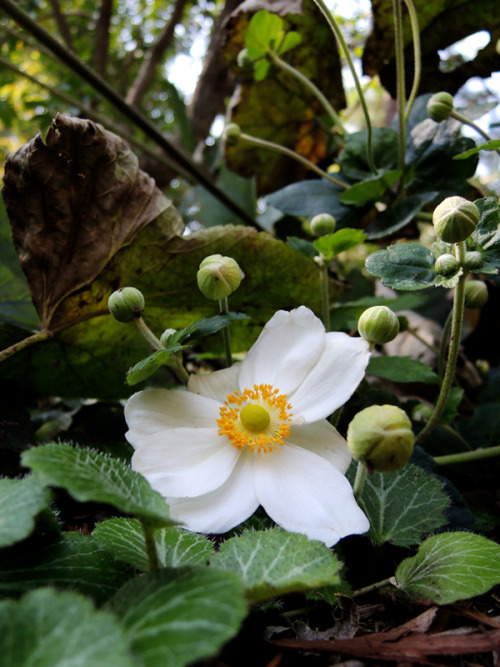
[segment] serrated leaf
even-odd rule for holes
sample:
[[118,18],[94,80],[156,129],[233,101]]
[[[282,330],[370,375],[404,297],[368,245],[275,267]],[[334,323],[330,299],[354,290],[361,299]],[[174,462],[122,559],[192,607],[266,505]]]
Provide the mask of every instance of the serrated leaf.
[[88,449],[78,449],[69,445],[51,443],[24,452],[22,456],[23,464],[32,469],[45,484],[64,488],[75,498],[82,502],[91,501],[111,504],[124,513],[134,514],[152,525],[159,526],[168,526],[174,523],[169,517],[168,506],[161,495],[153,490],[145,478],[120,461]]
[[408,464],[396,472],[381,473],[375,472],[367,476],[359,503],[369,520],[371,525],[369,535],[374,542],[381,544],[387,542],[404,547],[408,547],[420,542],[423,535],[439,528],[446,523],[445,511],[449,504],[449,498],[444,492],[441,483],[435,478],[425,473],[414,464]]
[[380,356],[380,357],[371,357],[365,374],[384,378],[396,382],[401,382],[405,383],[412,382],[420,382],[430,384],[440,384],[440,379],[437,374],[424,363],[410,357]]
[[0,547],[6,547],[29,536],[34,527],[37,514],[47,507],[51,498],[50,491],[33,475],[20,480],[14,479],[0,479]]
[[0,600],[0,652],[2,667],[80,667],[85,664],[94,667],[131,667],[135,664],[128,650],[128,644],[123,632],[114,616],[108,612],[95,610],[90,600],[72,592],[58,592],[45,587],[28,593],[19,600]]
[[433,536],[424,541],[416,555],[403,561],[396,570],[396,580],[403,590],[413,597],[426,599],[442,605],[483,594],[500,582],[500,545],[482,536],[465,532],[451,532]]
[[[182,342],[190,343],[199,339],[217,332],[223,328],[230,325],[234,322],[249,319],[249,316],[243,313],[239,313],[229,312],[230,313],[221,314],[208,318],[202,318],[198,320],[192,325],[177,333],[181,334],[178,340]],[[174,340],[177,340],[177,334],[174,334]]]
[[365,265],[368,272],[382,280],[383,284],[400,290],[415,290],[428,288],[435,284],[436,274],[434,270],[435,259],[431,251],[418,243],[397,243],[384,250],[376,251],[367,258]]
[[279,529],[268,531],[250,531],[238,537],[231,538],[222,544],[220,550],[211,558],[211,565],[216,568],[237,573],[244,579],[246,597],[253,603],[287,593],[301,591],[339,583],[338,574],[341,564],[330,550],[321,542],[309,540],[306,536],[287,532]]
[[177,345],[164,349],[157,350],[136,364],[127,372],[126,379],[128,385],[132,386],[141,382],[148,378],[163,366],[167,366],[173,355],[177,354],[186,348],[186,346]]
[[475,229],[471,236],[475,245],[475,249],[480,251],[483,255],[483,262],[487,265],[491,265],[497,269],[500,268],[500,206],[497,198],[493,197],[488,197],[474,201],[480,212],[480,217]]
[[369,178],[354,184],[343,192],[341,196],[342,203],[347,204],[358,204],[370,201],[375,201],[381,198],[389,187],[395,183],[400,177],[402,173],[400,170],[389,170],[382,175]]
[[[129,563],[138,570],[145,571],[149,570],[149,562],[142,524],[137,519],[121,518],[107,520],[98,524],[93,531],[94,536],[102,547],[111,555],[117,559]],[[180,528],[171,527],[154,531],[154,539],[159,560],[163,567],[177,567],[183,565],[203,565],[208,561],[213,551],[213,545],[211,541],[201,535],[184,530]]]
[[187,568],[183,569],[165,569],[159,572],[149,573],[128,582],[108,605],[117,614],[126,630],[131,648],[140,658],[144,667],[180,667],[214,655],[225,642],[235,635],[246,613],[241,579],[232,573],[216,571],[205,568]]
[[497,151],[500,147],[500,140],[492,140],[485,143],[470,149],[460,154],[453,157],[454,160],[461,160],[466,159],[471,156],[476,154],[483,150],[490,151]]
[[61,589],[69,589],[90,596],[98,603],[108,600],[131,575],[130,571],[125,565],[118,563],[105,551],[99,545],[93,537],[73,532],[53,538],[20,543],[4,550],[0,557],[0,593],[24,592],[38,586],[51,586]]
[[337,255],[362,243],[367,238],[362,230],[345,228],[328,235],[323,236],[313,241],[314,247],[328,259],[330,259]]

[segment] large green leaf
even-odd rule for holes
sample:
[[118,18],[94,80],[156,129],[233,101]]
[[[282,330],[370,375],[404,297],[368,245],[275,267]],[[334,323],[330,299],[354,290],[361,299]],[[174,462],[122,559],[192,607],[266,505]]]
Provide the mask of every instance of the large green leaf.
[[[344,147],[339,157],[339,161],[341,168],[341,176],[356,182],[374,178],[368,164],[366,149],[367,137],[366,129],[346,136]],[[393,128],[374,127],[372,137],[372,147],[375,166],[380,170],[387,171],[395,169],[398,163],[398,134]]]
[[465,532],[451,532],[433,536],[424,541],[416,555],[403,561],[396,570],[396,581],[407,593],[416,598],[424,598],[442,605],[483,594],[500,583],[500,545],[482,536]]
[[95,610],[90,600],[72,592],[58,592],[48,588],[42,588],[28,593],[19,600],[0,600],[0,651],[2,667],[80,667],[84,666],[101,667],[131,667],[135,664],[128,650],[128,644],[123,631],[115,617],[109,612]]
[[238,537],[231,538],[222,544],[220,550],[211,558],[211,565],[216,568],[237,573],[244,579],[246,597],[252,602],[262,601],[282,594],[337,584],[340,580],[338,574],[341,564],[334,555],[323,543],[310,540],[303,535],[285,532],[279,528],[269,531],[249,531]]
[[36,515],[48,506],[51,498],[50,491],[33,475],[20,480],[14,479],[0,479],[0,547],[8,546],[28,536],[34,528]]
[[480,212],[480,218],[476,227],[472,235],[472,239],[475,245],[475,250],[482,252],[484,265],[481,270],[492,267],[497,271],[500,267],[500,206],[497,198],[493,197],[488,197],[474,201]]
[[366,261],[366,268],[369,273],[380,278],[385,285],[401,290],[413,290],[424,289],[434,285],[438,276],[434,270],[435,258],[431,251],[418,243],[397,243],[384,250],[379,250],[369,256]]
[[232,573],[215,571],[204,568],[187,568],[183,569],[168,569],[144,575],[129,582],[120,590],[110,604],[110,608],[118,615],[126,632],[132,649],[146,667],[180,667],[214,655],[222,645],[236,633],[246,613],[241,579]]
[[360,244],[367,238],[362,230],[348,228],[344,228],[333,233],[321,237],[313,241],[314,246],[327,260],[331,260],[335,256]]
[[441,381],[437,374],[426,364],[409,357],[382,356],[371,358],[366,370],[366,374],[384,378],[396,382],[420,382],[434,384],[440,384]]
[[88,449],[79,449],[66,444],[57,444],[53,443],[30,449],[22,454],[23,465],[32,469],[46,484],[63,488],[79,501],[91,501],[111,504],[124,513],[135,514],[151,525],[164,526],[174,523],[169,517],[168,506],[161,495],[153,490],[145,478],[131,469],[119,460]]
[[403,229],[406,225],[410,223],[421,210],[423,206],[433,200],[439,194],[435,191],[431,191],[407,197],[398,201],[394,206],[390,206],[382,212],[378,213],[365,230],[369,240],[378,239],[392,234]]

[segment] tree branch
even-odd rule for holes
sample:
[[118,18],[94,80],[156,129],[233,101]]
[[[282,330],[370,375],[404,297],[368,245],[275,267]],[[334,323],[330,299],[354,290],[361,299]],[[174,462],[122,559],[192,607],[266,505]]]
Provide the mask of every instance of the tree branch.
[[75,51],[70,31],[68,25],[64,16],[60,8],[58,0],[49,0],[53,12],[53,16],[55,20],[59,30],[61,36],[64,42],[69,49],[74,52]]
[[172,14],[169,20],[165,25],[158,39],[153,45],[146,56],[139,71],[126,96],[126,103],[137,106],[147,89],[153,77],[155,72],[172,40],[176,26],[181,20],[187,0],[176,0]]
[[93,61],[95,69],[101,76],[105,77],[109,48],[110,35],[109,32],[113,7],[113,0],[102,0],[99,16],[96,26],[96,42]]

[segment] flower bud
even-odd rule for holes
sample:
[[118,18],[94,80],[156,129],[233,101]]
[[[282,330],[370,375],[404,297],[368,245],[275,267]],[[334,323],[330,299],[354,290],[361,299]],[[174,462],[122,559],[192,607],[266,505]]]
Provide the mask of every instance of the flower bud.
[[171,328],[167,328],[162,334],[160,337],[160,341],[163,346],[165,348],[169,346],[169,339],[170,339],[172,335],[176,333],[176,329]]
[[445,253],[437,258],[434,268],[437,273],[444,276],[453,274],[458,270],[459,266],[458,262],[454,255],[449,253]]
[[358,321],[358,330],[361,336],[371,344],[384,344],[393,340],[399,334],[399,322],[398,318],[392,310],[385,306],[374,306],[364,311]]
[[364,462],[369,469],[381,472],[396,471],[403,467],[408,461],[412,454],[415,440],[410,420],[405,412],[399,407],[392,405],[373,405],[359,412],[350,423],[347,434],[347,442],[350,450],[356,460]]
[[319,237],[325,235],[332,234],[335,230],[336,226],[336,222],[334,217],[326,213],[322,213],[324,214],[319,214],[313,217],[310,222],[310,227],[311,231],[314,235]]
[[433,224],[437,236],[447,243],[457,243],[466,240],[473,232],[479,220],[480,215],[479,210],[475,204],[459,196],[453,196],[445,199],[436,207],[433,213]]
[[140,316],[144,309],[145,305],[145,300],[143,294],[137,289],[133,287],[124,287],[112,293],[108,300],[108,307],[110,312],[117,321],[124,322],[129,322]]
[[248,56],[248,50],[245,48],[238,53],[237,59],[237,63],[239,67],[245,71],[252,71],[254,68],[254,60]]
[[205,258],[201,263],[197,275],[198,286],[203,295],[211,299],[218,300],[227,297],[238,288],[244,275],[236,261],[232,258],[223,256],[219,254],[215,254]]
[[486,285],[484,282],[477,280],[472,280],[465,283],[465,308],[478,309],[485,305],[488,299],[488,290]]
[[449,118],[454,108],[453,101],[453,97],[448,92],[440,92],[431,96],[427,104],[427,112],[429,117],[436,122],[440,122]]
[[412,418],[416,421],[428,421],[433,411],[430,406],[423,403],[419,403],[415,405],[412,411]]
[[408,317],[404,315],[400,315],[396,317],[398,317],[399,327],[399,332],[402,332],[407,331],[410,325]]
[[481,251],[467,251],[465,257],[465,266],[468,270],[473,272],[478,270],[482,267],[483,263],[483,257]]
[[239,142],[241,135],[241,130],[238,124],[233,123],[229,123],[224,130],[224,141],[227,146],[235,146]]

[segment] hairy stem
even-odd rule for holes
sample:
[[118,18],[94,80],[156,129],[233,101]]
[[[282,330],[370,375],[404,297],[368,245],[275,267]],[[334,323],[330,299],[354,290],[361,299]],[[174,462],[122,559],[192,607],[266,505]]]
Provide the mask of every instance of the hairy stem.
[[150,329],[145,322],[142,317],[136,317],[133,321],[140,333],[151,346],[153,349],[158,350],[165,348],[160,341],[153,333]]
[[319,267],[320,277],[321,300],[322,306],[322,320],[327,332],[330,331],[330,305],[329,292],[328,269],[328,261],[324,261]]
[[474,450],[452,454],[439,456],[434,457],[434,461],[439,465],[447,465],[459,463],[463,463],[478,460],[500,456],[500,445],[499,445],[488,448],[479,448]]
[[353,486],[354,499],[358,502],[361,496],[368,470],[366,465],[363,461],[358,461],[357,465],[356,474]]
[[54,336],[54,332],[46,330],[43,330],[35,333],[28,337],[0,351],[0,362],[1,362],[31,346],[48,340]]
[[155,571],[160,570],[161,566],[159,559],[155,541],[154,536],[155,529],[146,522],[144,520],[142,523],[145,539],[145,544],[149,562],[149,567],[150,571]]
[[[478,125],[471,120],[470,120],[465,116],[461,114],[455,110],[451,111],[451,116],[462,123],[471,127],[475,130],[488,141],[492,141],[492,137],[487,133]],[[500,150],[494,151],[500,156]]]
[[384,579],[370,585],[366,586],[351,593],[349,597],[353,598],[361,596],[368,593],[374,592],[392,584],[393,578]]
[[[398,168],[403,172],[405,165],[406,137],[406,126],[405,111],[406,105],[405,82],[404,59],[404,52],[403,33],[401,0],[393,0],[393,7],[395,38],[396,75],[397,79],[397,97],[398,119],[398,135],[399,147]],[[401,178],[399,187],[401,188],[403,182]]]
[[[232,364],[232,354],[230,338],[230,333],[229,326],[227,326],[222,328],[221,332],[223,340],[227,367],[230,367]],[[219,300],[219,309],[221,314],[227,314],[229,311],[228,300],[227,296]]]
[[419,89],[421,74],[421,58],[420,35],[417,12],[414,5],[413,0],[404,0],[408,10],[411,25],[413,46],[414,58],[414,71],[412,88],[409,95],[406,105],[405,114],[405,121],[407,122],[415,99]]

